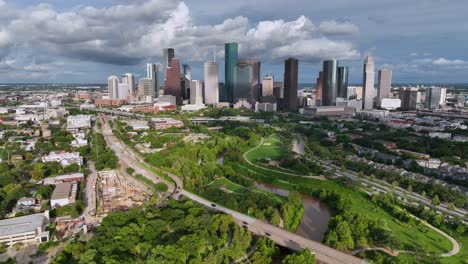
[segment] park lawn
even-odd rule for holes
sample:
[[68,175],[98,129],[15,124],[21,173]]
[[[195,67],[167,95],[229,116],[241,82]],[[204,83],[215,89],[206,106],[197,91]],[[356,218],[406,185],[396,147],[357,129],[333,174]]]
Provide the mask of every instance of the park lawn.
[[210,187],[217,188],[224,186],[226,189],[238,194],[242,194],[246,192],[247,190],[247,188],[243,186],[233,182],[224,177],[214,180],[211,184],[207,185]]
[[[466,236],[453,236],[457,241],[460,245],[460,252],[454,256],[451,257],[441,258],[441,263],[445,264],[458,263],[462,263],[467,264],[468,262],[468,248],[467,250],[468,244],[468,237]],[[449,235],[451,235],[450,232]]]
[[295,177],[284,174],[279,171],[275,172],[269,171],[244,163],[241,168],[249,170],[257,180],[291,190],[296,188],[279,180],[287,181],[298,186],[305,186],[319,190],[334,190],[342,195],[351,202],[351,207],[353,211],[359,214],[367,216],[374,219],[384,219],[387,223],[388,227],[402,244],[402,249],[409,250],[413,250],[418,247],[424,249],[429,252],[440,253],[449,252],[452,248],[450,241],[433,230],[428,228],[414,227],[397,220],[388,213],[370,201],[367,194],[346,187],[336,182],[319,180],[307,178]]
[[264,139],[264,141],[262,145],[256,149],[247,154],[247,158],[253,162],[256,162],[256,160],[261,159],[266,159],[277,160],[281,159],[282,155],[282,142],[280,137],[275,134],[272,135]]

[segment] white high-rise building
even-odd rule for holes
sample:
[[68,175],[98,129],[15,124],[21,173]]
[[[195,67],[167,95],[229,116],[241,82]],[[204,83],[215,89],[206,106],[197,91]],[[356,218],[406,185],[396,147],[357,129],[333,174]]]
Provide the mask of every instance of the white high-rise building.
[[203,105],[202,85],[202,83],[198,80],[193,80],[192,82],[191,80],[190,93],[190,103],[193,105]]
[[146,66],[147,75],[146,78],[151,79],[155,78],[153,76],[153,64],[151,63],[147,63]]
[[130,73],[126,73],[122,75],[122,83],[126,84],[129,89],[129,91],[134,92],[134,85],[135,81],[134,80],[134,76]]
[[218,64],[213,61],[209,61],[204,64],[204,69],[205,91],[205,104],[215,105],[219,103],[219,98],[218,75]]
[[138,97],[143,100],[146,100],[148,96],[149,97],[154,97],[153,80],[148,78],[140,78],[138,82]]
[[118,99],[118,94],[119,78],[116,76],[112,76],[108,77],[108,85],[109,99]]
[[115,99],[126,100],[128,99],[130,95],[129,91],[130,91],[128,86],[127,83],[119,83],[118,86],[118,97]]
[[363,79],[363,109],[365,110],[369,110],[373,109],[374,93],[375,76],[374,71],[374,62],[372,57],[371,56],[367,56],[364,62]]
[[446,101],[447,92],[447,88],[441,88],[441,94],[440,101],[440,105],[445,105]]
[[127,92],[127,96],[124,98],[120,98],[119,96],[119,99],[127,99],[131,101],[133,101],[134,96],[136,92],[134,82],[135,84],[134,77],[131,73],[126,73],[122,75],[122,78],[121,83],[126,85],[128,90]]
[[273,96],[274,79],[273,75],[266,75],[266,76],[262,81],[262,96]]
[[159,70],[157,64],[147,63],[146,67],[147,73],[147,78],[152,80],[153,84],[153,88],[154,92],[153,91],[154,96],[152,97],[158,97],[159,95],[159,79],[158,74]]

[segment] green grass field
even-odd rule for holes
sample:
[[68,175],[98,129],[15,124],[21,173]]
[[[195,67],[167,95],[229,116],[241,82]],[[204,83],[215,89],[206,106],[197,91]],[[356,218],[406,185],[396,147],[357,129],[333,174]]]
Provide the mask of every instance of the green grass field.
[[275,134],[274,134],[266,138],[265,137],[263,144],[258,148],[254,150],[247,154],[247,157],[254,162],[259,159],[264,159],[279,160],[282,156],[282,145],[281,138]]
[[[414,248],[422,248],[428,252],[441,253],[445,253],[452,249],[452,244],[447,239],[431,229],[427,228],[417,228],[408,224],[398,221],[388,213],[370,201],[367,194],[346,187],[338,183],[331,181],[324,181],[313,179],[288,176],[280,171],[273,172],[244,163],[240,169],[246,169],[255,174],[261,181],[272,184],[287,189],[293,189],[294,187],[279,180],[286,181],[297,185],[310,187],[319,190],[333,190],[338,192],[350,201],[352,210],[359,214],[366,215],[371,218],[376,219],[384,219],[391,230],[396,237],[402,244],[402,249],[409,250],[414,250]],[[254,155],[246,155],[251,162],[255,162],[255,158],[259,154],[253,151]]]
[[226,178],[222,177],[224,178],[219,178],[214,181],[210,184],[208,186],[215,188],[219,188],[223,187],[230,191],[231,191],[238,194],[242,194],[246,192],[247,188],[243,186],[230,181]]

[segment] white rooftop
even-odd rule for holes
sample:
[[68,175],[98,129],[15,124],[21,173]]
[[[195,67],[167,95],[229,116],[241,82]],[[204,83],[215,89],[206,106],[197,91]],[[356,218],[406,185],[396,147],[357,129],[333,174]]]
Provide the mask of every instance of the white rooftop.
[[36,214],[25,216],[8,219],[2,220],[0,222],[0,236],[6,236],[14,234],[29,232],[35,231],[37,227],[42,227],[43,222],[46,217],[44,212],[39,214]]

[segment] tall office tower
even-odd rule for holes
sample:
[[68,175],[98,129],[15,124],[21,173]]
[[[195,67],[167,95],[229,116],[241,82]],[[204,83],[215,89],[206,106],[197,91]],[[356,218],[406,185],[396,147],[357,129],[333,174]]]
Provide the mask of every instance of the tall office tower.
[[143,100],[145,100],[149,97],[154,98],[154,93],[155,93],[154,89],[153,80],[149,78],[140,78],[138,82],[138,97]]
[[182,67],[183,71],[182,71],[184,76],[188,79],[191,80],[191,67],[187,64],[183,64]]
[[298,91],[298,59],[290,58],[285,61],[284,84],[284,109],[291,111],[298,111],[297,89]]
[[413,90],[410,88],[400,88],[398,92],[399,99],[401,100],[401,106],[402,110],[415,110],[417,106],[417,102],[418,92],[417,90]]
[[284,82],[274,82],[274,87],[273,89],[274,91],[277,90],[277,94],[275,96],[278,98],[284,98]]
[[131,93],[135,92],[135,88],[134,85],[135,81],[134,80],[134,76],[130,73],[126,73],[122,75],[122,81],[120,82],[127,84],[130,93]]
[[204,96],[205,100],[205,104],[215,105],[219,103],[219,91],[218,64],[213,61],[209,61],[204,64],[204,69],[205,91]]
[[227,101],[227,97],[226,92],[225,83],[220,82],[219,84],[218,82],[219,92],[219,101],[221,102],[225,102]]
[[432,87],[426,89],[426,108],[431,109],[438,109],[440,104],[441,96],[441,88],[439,87]]
[[163,71],[164,79],[165,81],[167,77],[167,70],[171,65],[171,61],[175,56],[175,52],[173,48],[164,48],[163,51]]
[[245,99],[250,103],[253,97],[253,90],[252,86],[253,80],[253,67],[251,64],[243,62],[239,62],[234,69],[234,87],[233,102],[236,103],[241,99]]
[[247,64],[251,65],[253,70],[252,83],[252,98],[248,98],[249,102],[253,104],[254,102],[258,101],[260,94],[260,84],[261,80],[260,75],[260,67],[261,65],[259,60],[254,58],[242,58],[238,60],[238,63]]
[[348,80],[348,67],[338,67],[337,90],[337,97],[343,98],[347,98]]
[[148,63],[147,66],[147,78],[152,80],[153,84],[154,96],[156,99],[159,95],[159,79],[158,74],[159,70],[157,65],[155,64]]
[[177,104],[181,104],[182,102],[182,91],[180,75],[180,63],[178,58],[172,58],[170,66],[167,70],[166,79],[164,83],[164,95],[171,95],[176,97]]
[[274,79],[273,75],[269,74],[270,75],[266,75],[266,76],[262,81],[262,91],[261,95],[264,96],[273,96]]
[[373,109],[374,91],[375,78],[374,73],[374,62],[372,57],[371,56],[367,56],[364,62],[363,77],[363,109],[365,110],[369,110]]
[[226,98],[228,102],[233,103],[234,101],[234,71],[236,66],[238,62],[238,44],[236,43],[226,43],[225,46],[225,80]]
[[194,105],[203,105],[202,85],[202,83],[198,80],[193,80],[192,82],[191,80],[190,95],[190,103]]
[[127,83],[124,83],[122,82],[118,84],[118,97],[116,99],[124,100],[128,100],[129,99],[131,95],[130,93],[130,89]]
[[317,78],[316,89],[317,99],[322,100],[323,92],[323,71],[320,71],[319,73],[319,77]]
[[338,69],[337,64],[338,66],[338,60],[329,60],[323,62],[323,77],[322,100],[322,106],[335,106],[336,104],[337,93]]
[[388,69],[383,69],[378,71],[378,78],[377,103],[379,107],[381,104],[382,99],[391,97],[390,96],[391,91],[392,75],[392,70]]
[[184,99],[190,99],[191,78],[191,69],[189,65],[187,64],[183,64],[182,67],[181,82],[182,80],[182,95]]
[[112,76],[108,77],[108,85],[109,99],[118,99],[118,92],[119,78],[116,76]]
[[446,101],[447,92],[447,88],[441,88],[440,104],[441,105],[445,105]]

